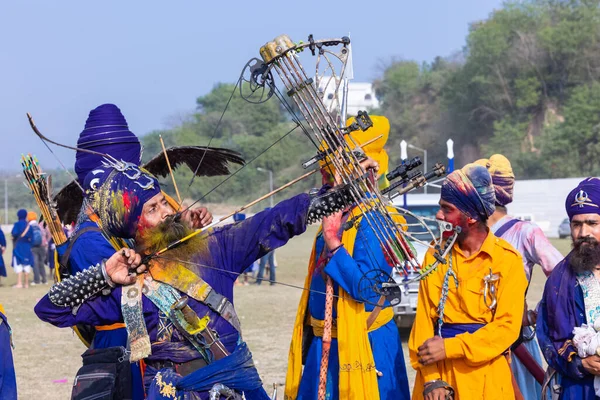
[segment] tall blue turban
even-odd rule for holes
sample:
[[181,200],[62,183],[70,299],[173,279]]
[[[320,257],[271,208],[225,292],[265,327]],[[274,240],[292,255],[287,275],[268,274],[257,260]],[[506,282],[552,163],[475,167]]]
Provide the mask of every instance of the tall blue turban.
[[97,169],[89,173],[85,180],[86,187],[94,188],[88,192],[88,203],[97,214],[104,228],[112,235],[122,238],[134,238],[136,234],[139,220],[141,216],[144,204],[161,191],[159,184],[156,178],[147,171],[131,163],[124,163],[109,168]]
[[495,212],[495,194],[491,176],[486,168],[482,166],[474,164],[468,164],[461,169],[454,171],[448,175],[441,188],[441,199],[450,203],[457,207],[460,211],[472,218],[480,221],[484,221]]
[[572,190],[567,197],[565,203],[566,212],[570,220],[572,220],[573,216],[581,214],[600,214],[600,178],[593,177],[589,177],[580,182],[577,187]]
[[[142,151],[140,142],[136,135],[129,130],[127,122],[118,107],[113,104],[104,104],[90,111],[85,127],[79,136],[77,147],[111,155],[117,160],[139,165]],[[101,165],[103,156],[78,151],[76,155],[75,170],[79,182],[82,184],[88,172]]]

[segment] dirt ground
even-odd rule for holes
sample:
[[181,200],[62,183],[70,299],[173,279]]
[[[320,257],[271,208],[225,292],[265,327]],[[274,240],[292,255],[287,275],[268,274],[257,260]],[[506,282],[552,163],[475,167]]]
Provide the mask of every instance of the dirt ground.
[[[244,337],[253,353],[258,370],[270,394],[275,383],[278,389],[278,398],[283,398],[283,388],[287,363],[288,347],[305,272],[315,229],[311,228],[307,233],[293,240],[277,252],[277,280],[282,283],[271,286],[264,283],[260,286],[252,285],[235,287],[235,302],[242,324]],[[8,267],[9,277],[1,280],[3,285],[0,289],[0,302],[4,305],[13,333],[15,347],[14,352],[19,398],[37,400],[69,399],[73,378],[81,362],[80,355],[85,349],[70,329],[59,329],[39,321],[33,312],[34,305],[46,293],[50,286],[39,285],[26,290],[10,288],[16,281],[12,268]],[[528,296],[530,305],[536,304],[542,296],[544,278],[539,268],[535,270]],[[556,240],[552,241],[564,255],[569,249],[569,240]],[[402,331],[402,336],[406,359],[406,341],[409,331]],[[407,364],[410,383],[414,380],[414,370]],[[9,260],[10,248],[3,258]]]

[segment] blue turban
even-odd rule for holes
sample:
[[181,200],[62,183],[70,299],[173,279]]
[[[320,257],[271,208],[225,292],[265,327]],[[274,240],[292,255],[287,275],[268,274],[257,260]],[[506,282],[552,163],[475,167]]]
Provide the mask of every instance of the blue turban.
[[455,171],[448,175],[441,188],[441,199],[450,203],[457,207],[460,211],[472,218],[481,221],[485,221],[495,210],[495,194],[491,176],[486,168],[482,166],[474,164],[468,164],[461,169]]
[[104,228],[112,235],[122,238],[134,238],[136,234],[139,220],[145,203],[162,191],[156,178],[147,171],[131,163],[122,163],[108,168],[93,170],[85,179],[86,185],[96,190],[88,190],[88,203],[97,214]]
[[571,221],[573,216],[581,214],[600,214],[600,178],[590,177],[579,183],[577,187],[570,192],[566,199],[565,206],[569,218]]
[[19,220],[23,220],[26,219],[27,215],[27,210],[23,209],[19,209],[17,212],[17,216]]
[[[127,122],[118,107],[112,104],[104,104],[90,111],[84,130],[79,135],[77,147],[111,155],[117,160],[139,165],[142,151],[140,142],[136,135],[129,130]],[[86,176],[91,170],[101,165],[103,156],[78,151],[76,155],[75,170],[79,182],[83,183]]]

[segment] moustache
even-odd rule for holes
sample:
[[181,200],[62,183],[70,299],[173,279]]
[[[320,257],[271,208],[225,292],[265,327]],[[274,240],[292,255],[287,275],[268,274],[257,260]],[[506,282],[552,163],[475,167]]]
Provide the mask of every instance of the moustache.
[[584,238],[579,238],[574,241],[574,247],[577,248],[581,246],[581,245],[585,243],[590,245],[597,246],[599,243],[595,238],[591,237],[582,237]]

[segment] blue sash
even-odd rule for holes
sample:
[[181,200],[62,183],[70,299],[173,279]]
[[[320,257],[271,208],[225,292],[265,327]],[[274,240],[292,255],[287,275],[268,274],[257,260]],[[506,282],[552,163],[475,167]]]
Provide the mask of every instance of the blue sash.
[[486,324],[471,323],[467,323],[461,324],[457,323],[453,324],[449,323],[445,323],[442,325],[441,332],[442,338],[452,338],[459,334],[466,333],[473,333],[482,328]]
[[[165,368],[157,372],[149,387],[147,395],[147,400],[161,400],[183,398],[184,392],[207,392],[216,384],[222,384],[232,389],[243,392],[247,400],[269,400],[269,397],[262,387],[262,382],[252,360],[252,356],[245,343],[241,343],[231,355],[216,361],[184,377],[176,373],[173,369]],[[152,373],[156,370],[147,366],[147,373]]]

